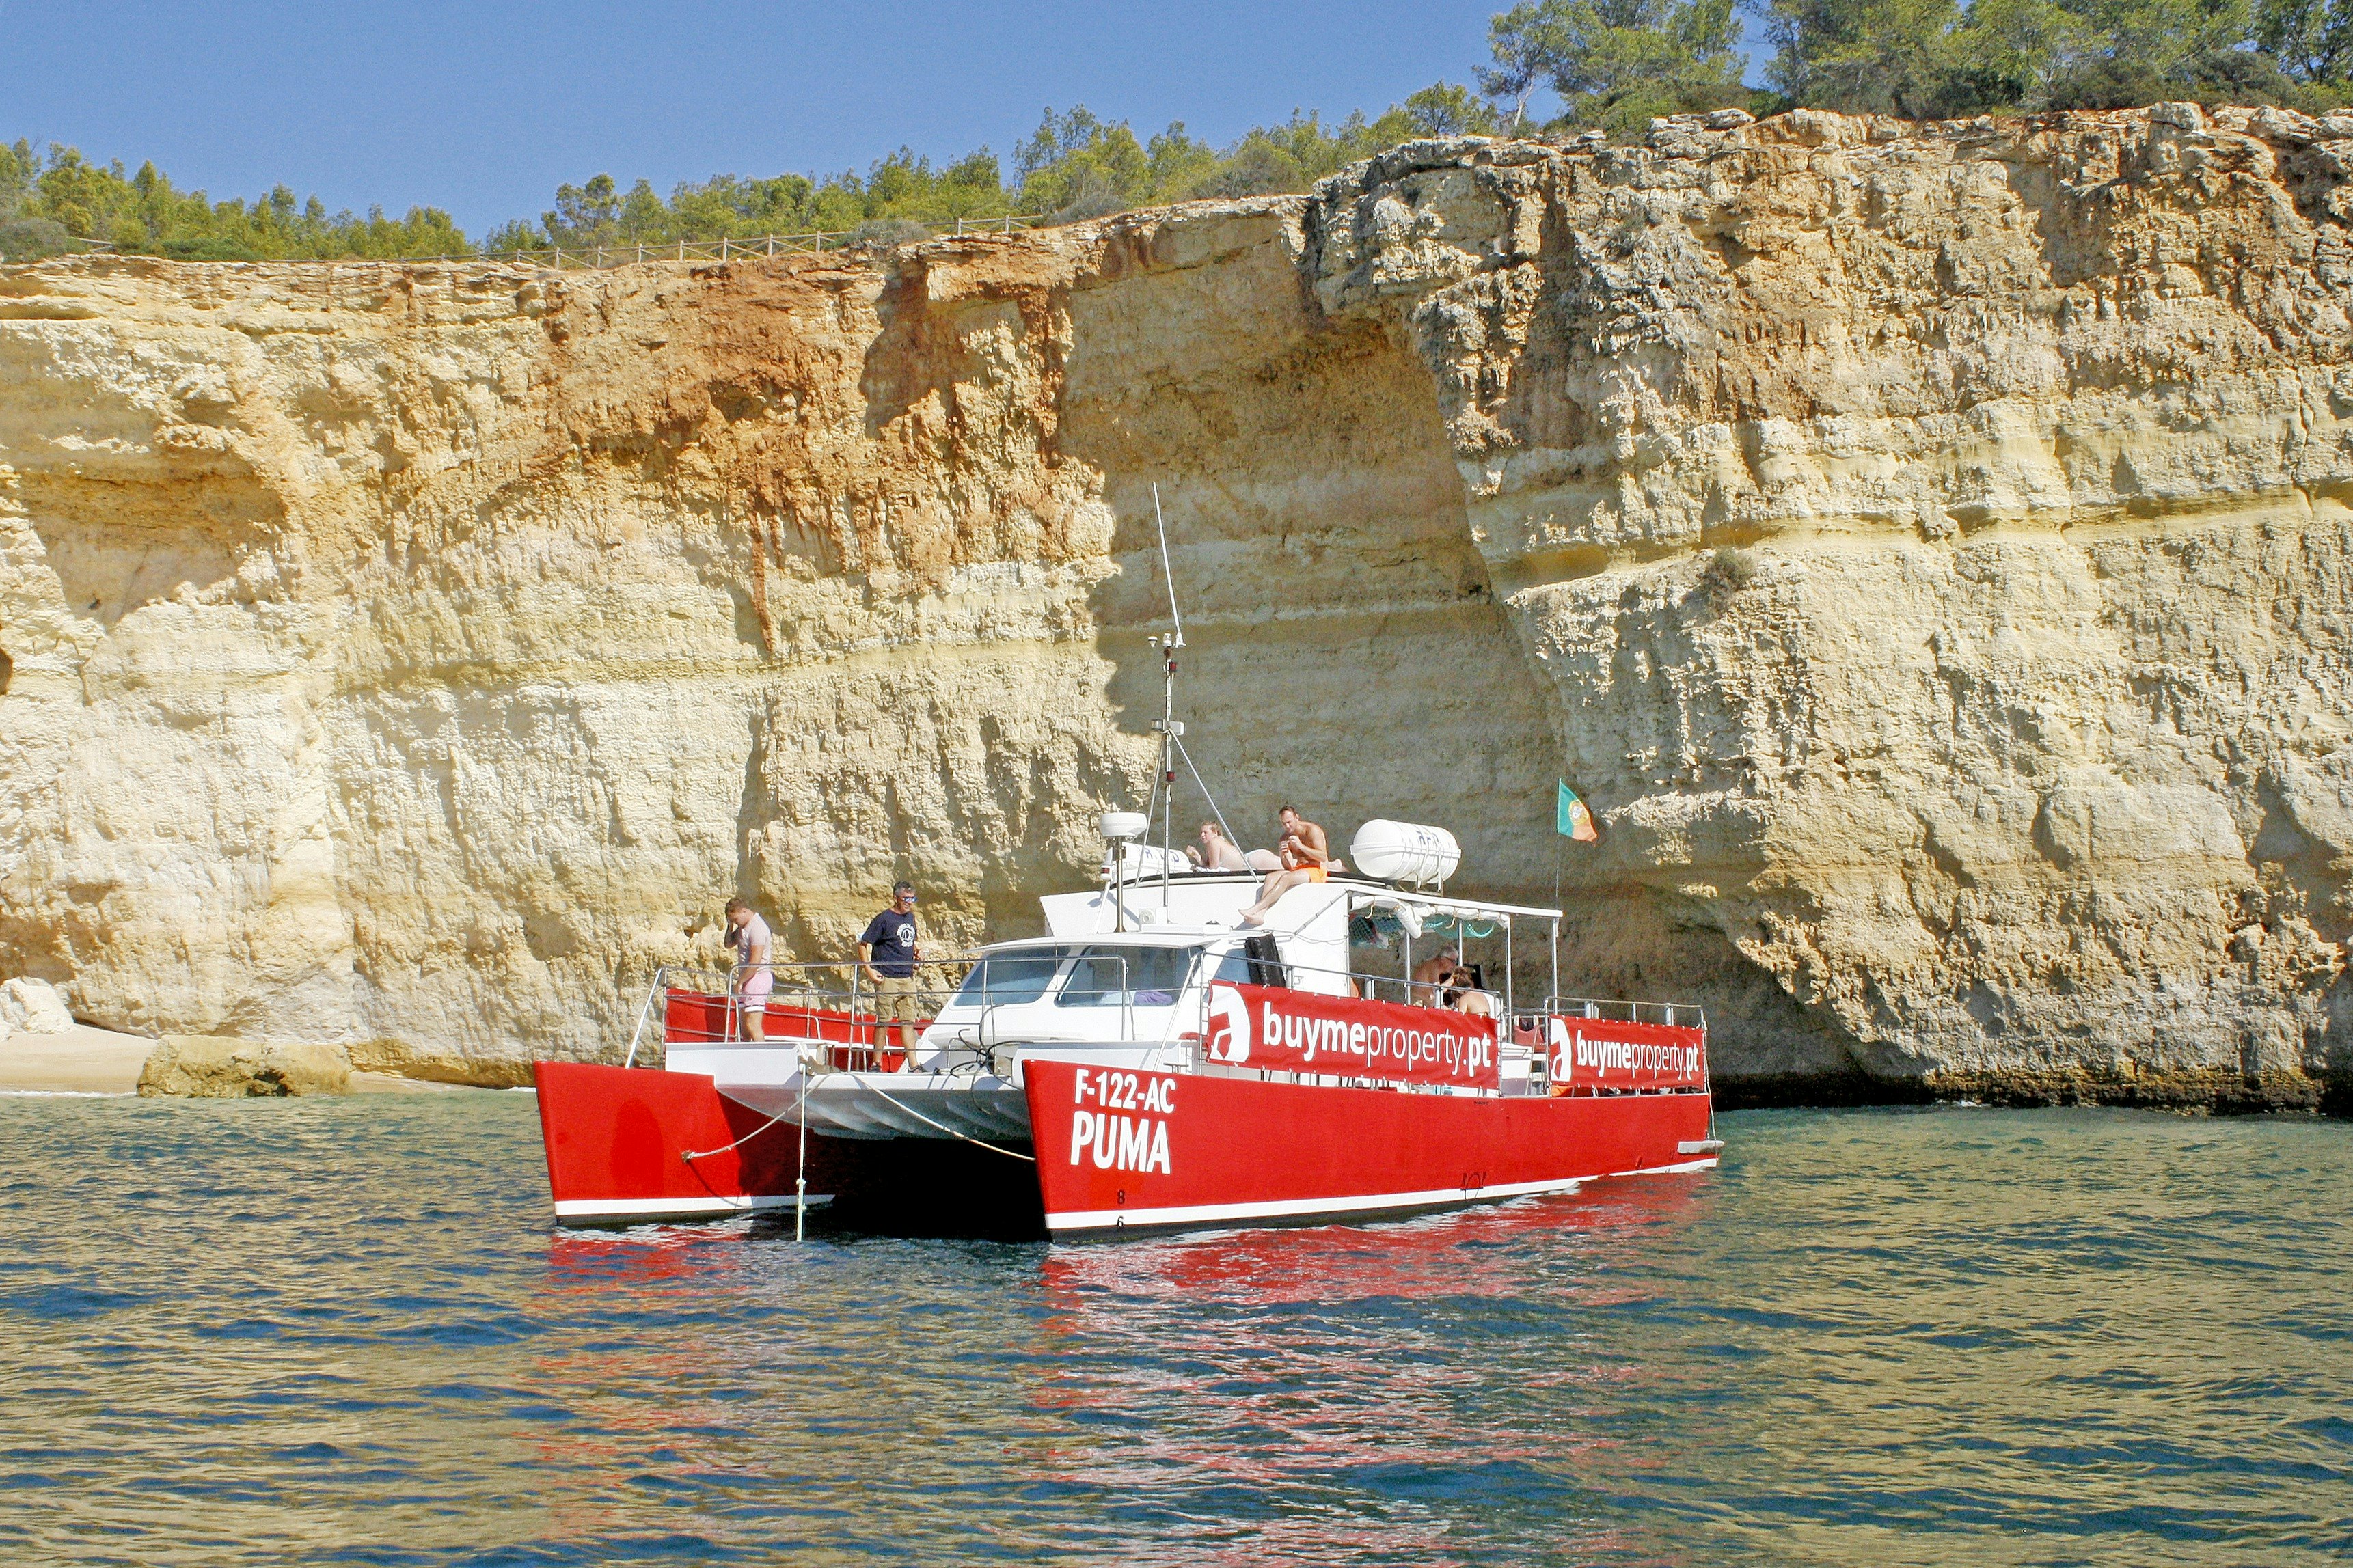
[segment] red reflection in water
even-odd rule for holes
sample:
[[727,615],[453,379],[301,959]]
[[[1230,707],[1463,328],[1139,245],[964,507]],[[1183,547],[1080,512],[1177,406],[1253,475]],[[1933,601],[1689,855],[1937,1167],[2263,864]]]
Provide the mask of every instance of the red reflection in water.
[[[1303,1504],[1256,1521],[1246,1545],[1199,1552],[1202,1562],[1262,1563],[1272,1553],[1334,1560],[1352,1548],[1449,1562],[1446,1513],[1407,1499],[1380,1499],[1372,1522],[1363,1495],[1339,1478],[1352,1471],[1446,1473],[1501,1462],[1583,1468],[1614,1446],[1589,1418],[1596,1393],[1643,1373],[1589,1356],[1574,1331],[1563,1338],[1552,1367],[1498,1373],[1445,1342],[1448,1327],[1494,1301],[1509,1310],[1554,1292],[1593,1306],[1641,1300],[1647,1291],[1611,1277],[1610,1264],[1667,1244],[1709,1205],[1705,1180],[1659,1178],[1605,1183],[1588,1193],[1390,1225],[1245,1232],[1053,1251],[1041,1265],[1053,1333],[1068,1352],[1044,1363],[1036,1403],[1107,1434],[1093,1446],[1055,1445],[1051,1478],[1112,1491],[1282,1487]],[[1586,1551],[1625,1551],[1628,1542],[1599,1534],[1577,1543]],[[1656,1462],[1617,1451],[1610,1464]],[[1532,1429],[1523,1419],[1532,1406],[1544,1414]]]
[[1639,1178],[1608,1183],[1601,1191],[1515,1203],[1396,1224],[1250,1231],[1055,1249],[1041,1266],[1050,1301],[1071,1315],[1073,1332],[1090,1327],[1091,1290],[1192,1301],[1209,1294],[1288,1303],[1461,1294],[1523,1283],[1526,1259],[1514,1244],[1570,1231],[1613,1242],[1633,1241],[1648,1227],[1685,1226],[1706,1199],[1703,1187],[1686,1178]]
[[558,1231],[550,1237],[548,1258],[552,1288],[559,1291],[600,1290],[614,1285],[647,1285],[703,1278],[729,1267],[748,1233],[748,1222],[737,1221],[720,1224],[637,1228],[625,1232]]
[[[757,1455],[728,1451],[694,1436],[698,1424],[717,1414],[707,1394],[719,1346],[705,1340],[662,1351],[642,1347],[535,1357],[536,1384],[548,1396],[589,1416],[559,1436],[543,1437],[533,1445],[537,1461],[555,1473],[602,1476],[618,1483],[649,1469],[683,1469],[705,1479],[725,1476],[750,1486],[764,1482],[769,1471]],[[724,1298],[741,1284],[749,1222],[639,1227],[624,1232],[558,1231],[549,1240],[547,1289],[553,1295],[596,1302],[617,1292],[691,1296],[699,1300]],[[556,1489],[542,1496],[558,1539],[583,1540],[628,1530],[642,1522],[643,1500],[607,1487],[590,1489]],[[725,1358],[728,1365],[744,1365],[740,1353]]]
[[[1519,1464],[1549,1475],[1672,1464],[1660,1446],[1620,1447],[1613,1414],[1649,1370],[1601,1352],[1573,1310],[1641,1300],[1655,1290],[1616,1267],[1656,1254],[1712,1205],[1705,1177],[1605,1182],[1582,1194],[1391,1224],[1228,1233],[1044,1250],[1035,1263],[1047,1315],[1028,1371],[1029,1418],[1009,1432],[1003,1462],[1032,1480],[1099,1496],[1106,1525],[1130,1505],[1174,1513],[1188,1561],[1219,1565],[1375,1557],[1441,1564],[1461,1560],[1466,1505],[1488,1511],[1510,1476],[1479,1477],[1478,1467]],[[798,1433],[810,1415],[881,1407],[856,1392],[871,1372],[811,1365],[806,1347],[721,1321],[681,1340],[542,1357],[534,1382],[588,1419],[537,1445],[542,1464],[606,1481],[542,1499],[565,1538],[585,1538],[645,1525],[655,1504],[629,1494],[625,1479],[651,1468],[681,1480],[754,1490],[786,1478],[898,1473],[905,1431],[858,1422],[825,1439]],[[764,1287],[745,1226],[555,1235],[548,1253],[550,1293],[610,1310],[598,1297],[690,1298],[703,1308]],[[938,1323],[911,1346],[885,1347],[909,1385],[893,1393],[918,1415],[954,1378],[949,1356],[923,1366]],[[1566,1327],[1535,1352],[1501,1338],[1493,1362],[1464,1341],[1492,1331],[1483,1316],[1533,1306]],[[1619,1555],[1640,1552],[1630,1538],[1590,1525],[1577,1540],[1548,1539],[1546,1551]],[[1137,1539],[1167,1543],[1170,1517],[1163,1512]]]

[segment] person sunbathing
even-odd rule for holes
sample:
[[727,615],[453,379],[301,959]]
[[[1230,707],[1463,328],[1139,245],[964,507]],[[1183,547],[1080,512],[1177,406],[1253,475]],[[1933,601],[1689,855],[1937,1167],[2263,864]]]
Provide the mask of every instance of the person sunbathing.
[[1187,846],[1185,852],[1194,864],[1208,871],[1246,871],[1250,868],[1241,851],[1227,837],[1219,825],[1214,822],[1205,822],[1198,826],[1200,847]]

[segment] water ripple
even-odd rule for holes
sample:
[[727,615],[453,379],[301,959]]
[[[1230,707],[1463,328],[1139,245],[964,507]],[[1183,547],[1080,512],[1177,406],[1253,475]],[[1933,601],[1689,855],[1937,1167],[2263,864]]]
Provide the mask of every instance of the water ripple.
[[1598,1184],[1579,1195],[1400,1224],[1072,1248],[791,1235],[770,1220],[600,1235],[550,1231],[530,1099],[447,1095],[396,1101],[0,1100],[1,1560],[107,1563],[1119,1563],[2121,1564],[2337,1563],[2352,1549],[2353,1128],[2304,1120],[2207,1121],[2092,1110],[1758,1113],[1725,1117],[1727,1163],[1712,1176]]

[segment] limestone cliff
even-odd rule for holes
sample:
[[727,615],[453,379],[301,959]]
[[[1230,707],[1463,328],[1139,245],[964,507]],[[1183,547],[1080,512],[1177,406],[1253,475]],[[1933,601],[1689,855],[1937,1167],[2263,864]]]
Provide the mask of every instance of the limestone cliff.
[[2353,120],[2167,106],[2143,112],[1918,127],[1799,112],[1760,124],[1663,123],[1640,145],[1466,141],[1408,145],[1300,197],[1192,205],[1055,231],[836,257],[554,274],[504,266],[201,266],[112,259],[0,268],[0,964],[61,983],[83,1016],[117,1028],[328,1040],[494,1076],[531,1052],[610,1053],[653,963],[709,955],[718,900],[756,893],[796,952],[839,952],[895,874],[919,876],[934,931],[955,941],[1032,930],[1035,892],[1080,884],[1092,811],[1148,787],[1160,605],[1148,487],[1159,482],[1188,605],[1190,741],[1237,821],[1293,798],[1341,832],[1377,814],[1455,826],[1480,889],[1550,902],[1553,779],[1570,777],[1601,815],[1603,839],[1561,858],[1577,988],[1708,1002],[1721,1077],[1753,1092],[1953,1092],[2302,1103],[2353,1076]]

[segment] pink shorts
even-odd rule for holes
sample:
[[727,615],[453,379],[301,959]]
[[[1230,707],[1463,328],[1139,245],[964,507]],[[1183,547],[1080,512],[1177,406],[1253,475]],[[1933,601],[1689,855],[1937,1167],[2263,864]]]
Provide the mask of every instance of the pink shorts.
[[737,994],[744,1007],[748,1011],[764,1010],[765,997],[773,988],[774,978],[772,970],[762,968],[744,975],[740,984]]

